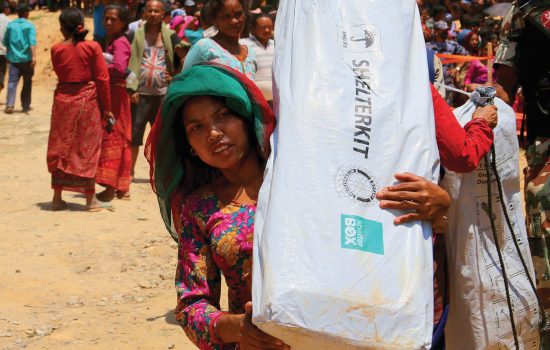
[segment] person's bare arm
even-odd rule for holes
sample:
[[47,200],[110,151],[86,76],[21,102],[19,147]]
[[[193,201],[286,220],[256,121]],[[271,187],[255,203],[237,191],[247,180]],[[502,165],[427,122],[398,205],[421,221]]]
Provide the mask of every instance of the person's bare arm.
[[518,81],[519,77],[515,69],[509,66],[501,64],[498,68],[498,80],[497,78],[498,83],[503,89],[505,93],[505,98],[502,97],[500,98],[510,105],[514,104],[514,99],[518,86]]
[[243,350],[289,350],[290,348],[278,339],[267,334],[258,329],[252,322],[252,303],[248,302],[245,306],[245,314],[225,314],[221,316],[216,325],[216,336],[224,343],[239,343],[239,348]]

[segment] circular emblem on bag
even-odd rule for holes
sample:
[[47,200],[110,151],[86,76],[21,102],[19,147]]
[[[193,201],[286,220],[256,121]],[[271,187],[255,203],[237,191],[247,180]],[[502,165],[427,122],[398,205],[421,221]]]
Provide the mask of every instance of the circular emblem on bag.
[[550,29],[550,10],[547,10],[543,12],[540,19],[542,24],[545,28]]
[[376,193],[378,190],[378,185],[376,179],[364,168],[357,166],[341,167],[337,173],[336,185],[337,190],[340,195],[364,206],[370,206],[376,202]]

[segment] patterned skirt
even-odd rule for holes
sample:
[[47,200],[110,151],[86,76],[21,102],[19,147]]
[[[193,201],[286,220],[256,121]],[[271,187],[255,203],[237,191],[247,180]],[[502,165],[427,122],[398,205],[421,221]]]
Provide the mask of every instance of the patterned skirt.
[[130,146],[131,138],[131,122],[130,101],[124,85],[111,85],[111,101],[112,111],[116,119],[115,129],[110,133],[104,130],[103,135],[101,151],[96,178],[97,183],[104,186],[109,186],[123,192],[129,191],[131,179],[131,150]]
[[95,84],[94,82],[81,83],[59,84],[55,92],[51,118],[51,125],[48,143],[47,159],[48,169],[52,176],[52,188],[87,193],[95,193],[95,176],[101,148],[102,125]]

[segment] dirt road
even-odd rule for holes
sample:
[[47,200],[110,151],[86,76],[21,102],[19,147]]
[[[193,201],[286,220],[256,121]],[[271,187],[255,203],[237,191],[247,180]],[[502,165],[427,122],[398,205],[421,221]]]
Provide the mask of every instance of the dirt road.
[[[63,198],[70,204],[68,211],[58,212],[49,211],[52,194],[46,163],[46,152],[52,100],[56,77],[51,68],[49,48],[61,39],[57,15],[41,11],[33,11],[30,19],[36,24],[38,61],[33,89],[32,111],[27,114],[20,113],[20,102],[18,97],[15,114],[7,115],[0,110],[0,349],[194,349],[173,317],[176,298],[173,286],[177,247],[163,227],[156,200],[148,183],[148,170],[145,159],[141,156],[136,171],[137,181],[131,187],[132,201],[114,201],[116,212],[89,213],[82,211],[85,198],[68,192]],[[5,91],[1,91],[0,101],[5,102]]]

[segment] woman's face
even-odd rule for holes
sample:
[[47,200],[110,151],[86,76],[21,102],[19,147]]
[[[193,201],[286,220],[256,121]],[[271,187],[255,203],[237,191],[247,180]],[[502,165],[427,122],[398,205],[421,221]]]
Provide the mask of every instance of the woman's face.
[[239,0],[226,0],[221,10],[219,11],[215,20],[215,24],[218,28],[221,33],[227,36],[232,37],[239,37],[244,27],[245,21],[245,15],[243,7]]
[[120,20],[118,10],[112,9],[105,12],[104,20],[104,24],[107,32],[107,35],[111,36],[122,32],[125,25],[125,23],[124,22]]
[[486,56],[488,55],[488,51],[487,44],[485,44],[480,50],[480,55],[482,56]]
[[421,17],[422,23],[425,23],[429,18],[429,11],[427,9],[423,8],[421,10]]
[[183,110],[183,124],[187,139],[191,147],[200,159],[205,163],[222,171],[237,168],[250,153],[250,148],[249,137],[245,121],[230,111],[224,103],[219,99],[209,96],[198,96],[192,98],[185,103]]
[[470,48],[475,49],[477,49],[479,42],[479,36],[476,34],[472,34],[469,40],[469,44]]
[[262,42],[266,42],[271,39],[272,39],[273,35],[273,22],[270,18],[266,17],[262,17],[258,19],[254,28],[252,34]]

